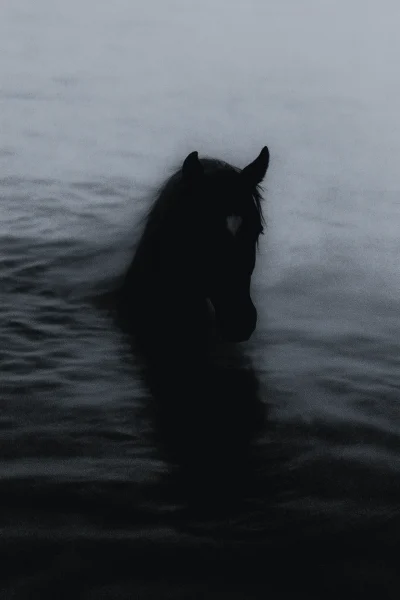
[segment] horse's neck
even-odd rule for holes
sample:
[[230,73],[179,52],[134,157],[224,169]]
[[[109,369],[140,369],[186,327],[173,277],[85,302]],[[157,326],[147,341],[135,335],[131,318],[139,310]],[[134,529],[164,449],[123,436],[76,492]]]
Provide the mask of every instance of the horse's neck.
[[195,257],[193,250],[193,245],[190,241],[190,235],[186,232],[182,232],[179,227],[172,228],[160,227],[149,234],[146,230],[138,246],[132,263],[128,271],[127,278],[141,285],[160,285],[164,287],[169,283],[180,293],[186,289],[188,294],[195,290],[196,296],[199,296],[199,283]]

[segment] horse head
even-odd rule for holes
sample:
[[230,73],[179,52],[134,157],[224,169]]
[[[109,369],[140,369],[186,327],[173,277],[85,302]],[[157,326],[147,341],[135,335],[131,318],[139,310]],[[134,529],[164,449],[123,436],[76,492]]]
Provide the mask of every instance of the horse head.
[[193,274],[199,278],[204,293],[213,306],[219,329],[223,338],[229,341],[241,342],[248,339],[256,328],[257,312],[251,298],[250,289],[251,277],[255,266],[257,241],[263,230],[263,221],[259,185],[265,176],[269,162],[269,148],[264,147],[258,157],[241,171],[223,162],[210,159],[199,159],[197,151],[189,154],[182,166],[181,179],[184,190],[185,202],[190,203],[192,223],[190,245],[192,249],[191,256]]

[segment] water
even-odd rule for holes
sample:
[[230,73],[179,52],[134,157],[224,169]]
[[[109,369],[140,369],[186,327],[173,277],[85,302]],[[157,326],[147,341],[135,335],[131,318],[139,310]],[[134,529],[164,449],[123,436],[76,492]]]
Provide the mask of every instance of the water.
[[[350,547],[342,565],[325,558],[325,579],[331,587],[340,572],[348,585],[397,589],[387,549],[398,540],[400,335],[399,302],[400,135],[397,25],[400,8],[390,0],[379,3],[305,1],[216,3],[150,2],[136,9],[128,0],[75,2],[4,0],[0,12],[0,131],[0,274],[0,354],[1,360],[0,475],[4,559],[9,569],[5,585],[11,597],[24,597],[30,590],[59,589],[66,571],[82,576],[96,548],[86,579],[94,583],[114,552],[124,556],[123,542],[142,567],[180,547],[179,562],[192,553],[192,562],[200,561],[197,543],[205,552],[218,543],[236,553],[232,564],[243,564],[243,547],[253,549],[256,557],[294,553],[290,569],[299,562],[304,538],[326,550],[334,548],[333,536],[341,535],[339,556]],[[244,167],[266,143],[272,156],[266,187],[267,234],[261,239],[253,293],[259,310],[259,327],[251,341],[240,348],[240,361],[258,384],[258,393],[245,381],[240,389],[252,402],[203,408],[204,433],[212,422],[217,460],[235,450],[242,420],[247,429],[248,461],[251,482],[241,473],[224,509],[192,512],[187,490],[190,473],[177,481],[155,440],[148,393],[126,338],[93,299],[114,287],[130,260],[140,221],[159,184],[193,149]],[[210,576],[209,596],[252,597],[252,586],[224,588]],[[170,582],[170,594],[201,597],[203,576],[195,573],[183,592]],[[121,584],[102,590],[103,597],[132,597]],[[140,597],[160,597],[160,589],[145,583]],[[355,568],[350,559],[367,548],[377,556],[363,557]],[[225,389],[234,397],[238,369]],[[251,424],[256,403],[261,431]],[[65,597],[77,595],[75,578]],[[236,493],[241,499],[240,508],[229,505]],[[229,482],[232,486],[236,464],[231,460]],[[50,559],[55,548],[60,559],[55,567]],[[216,554],[217,571],[227,558]],[[153,539],[156,554],[145,554]],[[312,585],[304,574],[303,589]]]

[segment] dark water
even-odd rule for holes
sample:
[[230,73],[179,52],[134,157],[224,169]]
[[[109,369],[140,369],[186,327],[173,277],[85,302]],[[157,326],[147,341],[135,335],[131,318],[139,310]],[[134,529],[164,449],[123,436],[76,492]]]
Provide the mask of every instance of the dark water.
[[[399,10],[394,3],[346,3],[346,14],[334,3],[280,3],[196,4],[190,10],[180,0],[167,9],[158,1],[136,10],[127,2],[9,2],[1,7],[0,172],[0,378],[0,488],[4,597],[171,598],[257,597],[267,592],[274,597],[336,597],[345,588],[356,598],[373,589],[379,597],[397,597],[396,547],[399,540],[400,346],[398,239],[400,216],[398,82],[395,76],[398,41],[395,25]],[[256,335],[240,348],[218,347],[215,351],[216,374],[212,390],[187,379],[178,401],[155,408],[138,359],[99,298],[115,286],[131,258],[140,222],[158,185],[193,148],[244,166],[266,142],[273,156],[266,191],[267,234],[261,242],[253,289],[260,316]]]

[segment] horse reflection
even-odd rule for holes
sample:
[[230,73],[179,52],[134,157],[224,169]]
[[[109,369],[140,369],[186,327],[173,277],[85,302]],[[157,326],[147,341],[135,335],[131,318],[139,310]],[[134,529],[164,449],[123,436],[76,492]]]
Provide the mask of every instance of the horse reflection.
[[197,352],[196,362],[187,359],[187,347],[173,353],[168,361],[162,363],[150,353],[144,356],[144,376],[154,401],[153,406],[154,440],[163,457],[173,468],[181,499],[185,499],[189,507],[197,512],[215,512],[220,508],[224,511],[242,500],[250,491],[253,475],[255,449],[253,445],[257,435],[265,426],[265,408],[259,397],[258,382],[252,367],[240,351],[223,348],[218,361],[200,359]]

